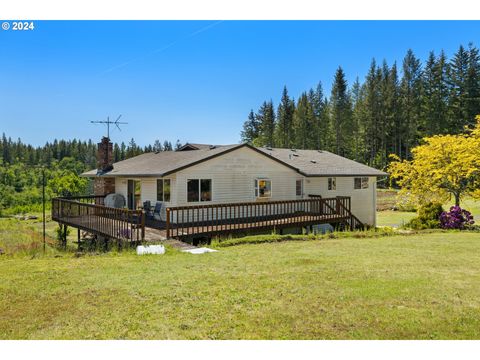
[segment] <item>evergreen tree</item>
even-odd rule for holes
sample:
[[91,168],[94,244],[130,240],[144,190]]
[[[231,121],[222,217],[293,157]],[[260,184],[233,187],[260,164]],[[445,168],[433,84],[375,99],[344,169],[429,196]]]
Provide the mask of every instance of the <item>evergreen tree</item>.
[[120,156],[121,160],[125,160],[126,158],[126,146],[124,142],[122,142],[120,146]]
[[271,100],[268,102],[264,102],[260,108],[258,113],[256,117],[259,122],[259,127],[260,131],[259,142],[255,143],[255,145],[260,146],[267,146],[274,147],[275,116],[273,104]]
[[153,151],[155,152],[159,152],[163,150],[162,147],[161,142],[157,139],[156,139],[153,146]]
[[425,122],[424,126],[426,135],[430,136],[437,134],[446,133],[448,126],[447,110],[448,88],[447,75],[448,71],[446,57],[443,51],[437,59],[433,51],[429,55],[426,64],[423,77],[423,87],[424,91],[423,102],[423,118]]
[[381,108],[383,104],[381,95],[382,75],[381,69],[377,65],[375,59],[373,59],[370,66],[369,71],[366,77],[363,91],[364,91],[363,105],[361,121],[363,123],[365,130],[363,133],[364,137],[364,150],[365,162],[371,165],[375,164],[380,146],[380,130],[381,132],[380,123],[383,121]]
[[175,150],[177,150],[181,148],[182,146],[182,145],[179,139],[178,138],[175,144]]
[[400,148],[400,158],[410,158],[410,152],[412,147],[416,145],[421,137],[422,125],[422,72],[420,60],[416,58],[412,50],[409,49],[403,61],[403,75],[400,86],[400,95],[402,124],[400,141],[402,141]]
[[254,140],[258,138],[260,134],[260,126],[259,122],[255,114],[252,109],[248,115],[248,119],[244,122],[243,129],[241,133],[241,141],[244,143],[248,143],[252,144]]
[[10,164],[12,161],[11,154],[10,145],[5,134],[6,133],[3,133],[2,138],[2,159],[4,163]]
[[131,139],[128,146],[127,145],[126,156],[127,159],[135,156],[139,154],[139,152],[140,152],[136,143],[134,139],[132,137]]
[[165,140],[163,146],[164,151],[171,151],[173,150],[173,146],[172,146],[171,142]]
[[466,118],[465,125],[472,126],[476,123],[475,119],[476,115],[480,115],[480,62],[479,49],[470,42],[468,53],[468,64],[466,84],[466,97],[465,112]]
[[330,99],[331,107],[331,124],[333,128],[335,152],[339,155],[344,156],[349,156],[349,149],[348,144],[352,137],[352,114],[351,103],[348,91],[348,87],[343,69],[340,66],[336,71]]
[[363,106],[364,104],[362,86],[360,83],[359,78],[357,77],[351,88],[352,114],[352,125],[354,129],[354,135],[352,147],[353,155],[353,160],[364,162],[365,160],[365,156],[364,152],[365,146],[364,142],[365,136],[364,134],[365,130],[363,124]]
[[113,149],[113,156],[114,162],[118,162],[118,161],[122,160],[121,157],[121,153],[119,145],[116,143],[115,142]]
[[462,132],[464,124],[466,124],[468,120],[467,107],[467,83],[469,67],[469,54],[461,44],[450,63],[449,79],[450,91],[449,100],[448,133],[456,134]]
[[311,149],[315,147],[316,138],[313,129],[315,121],[314,117],[313,108],[311,103],[308,98],[307,93],[302,93],[298,100],[293,117],[295,140],[293,144],[295,148],[304,149]]
[[283,148],[290,148],[294,142],[293,123],[293,116],[295,109],[295,104],[293,100],[289,97],[287,88],[285,85],[284,87],[280,103],[277,112],[277,123],[275,133],[276,145]]
[[329,125],[329,120],[327,108],[326,101],[324,97],[323,90],[321,82],[320,81],[315,89],[310,89],[308,95],[308,99],[312,107],[313,115],[313,125],[312,129],[313,133],[312,135],[314,140],[313,141],[314,145],[313,148],[318,149],[325,149],[327,145],[327,140],[326,135],[328,131]]
[[[475,115],[480,114],[480,51],[470,43],[468,48],[461,46],[450,62],[443,51],[437,56],[432,52],[426,61],[424,71],[420,61],[410,49],[405,56],[400,73],[395,62],[390,68],[385,61],[379,67],[374,60],[362,84],[357,79],[349,92],[342,68],[337,69],[330,98],[324,97],[321,86],[302,93],[297,103],[289,95],[285,86],[277,111],[277,122],[272,114],[272,102],[264,102],[257,114],[251,112],[241,137],[258,146],[274,144],[283,147],[293,147],[310,149],[323,148],[374,166],[383,168],[388,162],[388,155],[394,153],[402,159],[410,159],[412,147],[418,145],[423,137],[437,134],[460,133],[465,125],[471,125]],[[271,132],[272,126],[275,126],[274,137],[272,141]],[[245,131],[255,128],[259,131]]]
[[384,70],[384,76],[388,77],[384,79],[383,102],[385,109],[386,122],[385,131],[386,131],[384,148],[385,156],[383,159],[382,166],[386,165],[388,155],[393,154],[400,156],[400,151],[398,146],[401,133],[400,96],[399,82],[397,65],[395,62],[388,72],[388,76]]

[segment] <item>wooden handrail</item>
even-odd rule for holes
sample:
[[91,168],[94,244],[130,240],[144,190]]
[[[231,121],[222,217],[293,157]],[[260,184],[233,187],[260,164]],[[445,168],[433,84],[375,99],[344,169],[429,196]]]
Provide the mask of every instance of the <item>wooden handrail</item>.
[[[57,222],[78,228],[94,234],[116,239],[137,242],[143,241],[145,236],[145,214],[140,210],[132,210],[107,207],[103,205],[81,202],[78,198],[56,198],[52,199],[52,219]],[[89,197],[95,199],[99,197]]]
[[[345,208],[347,211],[348,209],[349,217],[347,220],[347,224],[350,228],[352,230],[360,229],[364,229],[365,228],[365,224],[362,223],[351,211],[350,207],[348,208],[349,209]],[[341,206],[344,207],[346,206],[342,204]]]
[[106,196],[107,195],[84,195],[82,196],[73,196],[59,197],[59,199],[69,200],[76,201],[84,203],[95,204],[100,205],[104,205],[104,200]]
[[347,222],[351,215],[350,209],[350,197],[321,198],[320,196],[313,196],[309,199],[269,201],[263,202],[246,202],[168,207],[166,211],[166,229],[167,237],[180,238],[198,234],[207,235],[260,229],[302,226],[332,222]]

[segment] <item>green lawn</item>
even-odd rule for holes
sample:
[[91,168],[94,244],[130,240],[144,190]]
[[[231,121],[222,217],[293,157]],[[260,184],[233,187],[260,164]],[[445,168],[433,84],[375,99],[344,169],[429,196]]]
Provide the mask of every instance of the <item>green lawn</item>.
[[397,227],[395,228],[401,227],[408,222],[417,215],[416,212],[392,211],[394,210],[386,210],[382,211],[377,211],[377,226],[384,226]]
[[77,258],[71,253],[52,253],[46,256],[0,257],[0,339],[140,339],[472,339],[480,339],[480,234],[472,232],[437,233],[369,239],[332,239],[235,246],[221,249],[216,253],[193,255],[170,251],[164,256],[137,256],[131,252],[84,256]]

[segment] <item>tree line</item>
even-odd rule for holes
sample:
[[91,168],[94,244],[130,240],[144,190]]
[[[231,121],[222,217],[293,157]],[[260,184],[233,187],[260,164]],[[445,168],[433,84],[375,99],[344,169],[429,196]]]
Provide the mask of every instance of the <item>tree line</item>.
[[[93,191],[91,182],[87,179],[78,177],[82,172],[96,168],[97,144],[91,140],[83,141],[75,139],[71,140],[56,140],[37,147],[24,143],[19,139],[15,141],[3,134],[0,144],[0,213],[19,213],[41,210],[42,194],[43,172],[45,173],[47,206],[51,197],[72,195],[89,194]],[[174,146],[170,141],[161,142],[157,139],[153,144],[142,147],[136,144],[135,140],[131,139],[129,143],[113,143],[113,157],[114,163],[146,152],[169,151],[182,146],[178,140]]]
[[[83,141],[75,139],[71,140],[58,140],[56,139],[52,142],[47,142],[45,145],[36,147],[25,143],[19,138],[14,142],[9,136],[8,139],[4,132],[0,144],[0,165],[11,165],[21,163],[31,166],[38,165],[50,166],[54,161],[60,161],[66,157],[70,157],[80,162],[84,165],[84,169],[91,169],[96,167],[97,143],[91,140]],[[127,145],[123,142],[113,144],[113,159],[115,163],[147,152],[170,151],[183,146],[178,139],[174,146],[170,141],[165,140],[163,143],[156,139],[154,143],[142,147],[136,144],[135,140],[132,138]]]
[[335,71],[330,96],[325,95],[321,84],[300,94],[297,100],[291,97],[285,85],[279,104],[276,108],[271,100],[265,101],[256,112],[251,110],[241,132],[241,140],[257,146],[327,150],[378,168],[383,168],[389,163],[389,154],[395,154],[401,159],[411,159],[411,149],[419,144],[423,137],[441,134],[459,134],[468,126],[475,125],[475,116],[480,114],[480,60],[479,49],[471,43],[465,48],[462,44],[450,60],[443,50],[437,55],[432,50],[424,63],[409,49],[401,64],[394,62],[391,66],[384,60],[380,65],[374,58],[363,81],[357,78],[350,86],[347,82],[344,70],[340,67]]

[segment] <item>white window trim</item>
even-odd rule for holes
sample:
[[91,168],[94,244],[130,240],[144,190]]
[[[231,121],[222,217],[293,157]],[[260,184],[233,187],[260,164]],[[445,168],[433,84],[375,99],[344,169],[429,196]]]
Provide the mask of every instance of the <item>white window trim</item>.
[[[189,203],[209,203],[214,201],[213,187],[214,183],[212,178],[187,178],[186,181],[185,185],[186,195],[186,202]],[[191,180],[197,180],[198,182],[199,196],[199,200],[197,201],[189,201],[188,198],[188,181]],[[201,198],[201,180],[210,180],[211,188],[211,199],[207,201],[202,201]]]
[[[273,183],[271,179],[269,178],[262,177],[260,178],[255,178],[254,181],[254,198],[257,199],[271,199],[273,196]],[[268,197],[260,197],[259,194],[259,182],[261,181],[269,181],[270,183],[270,196]]]
[[[369,177],[363,176],[357,177],[359,176],[355,177],[354,178],[353,189],[356,190],[365,190],[369,189],[370,185]],[[355,181],[356,179],[360,179],[360,188],[355,188]],[[365,187],[363,187],[363,179],[367,179],[367,186]]]
[[[336,177],[328,177],[327,180],[327,191],[336,191]],[[334,185],[335,186],[331,189],[329,189],[329,183],[330,179],[333,179]]]
[[[158,199],[158,180],[162,180],[163,183],[164,183],[165,180],[169,180],[170,182],[170,201],[167,201],[163,200],[160,202],[167,203],[171,203],[172,201],[172,193],[173,195],[172,186],[173,182],[171,178],[157,178],[156,181],[157,179],[155,186],[156,184],[156,201],[161,201],[159,200]],[[163,185],[163,191],[162,195],[163,199],[165,199],[164,192],[165,187],[164,184]]]
[[[296,196],[300,196],[303,197],[304,195],[304,178],[297,178],[295,182],[295,194]],[[301,181],[301,191],[300,195],[298,195],[296,189],[297,181]]]

